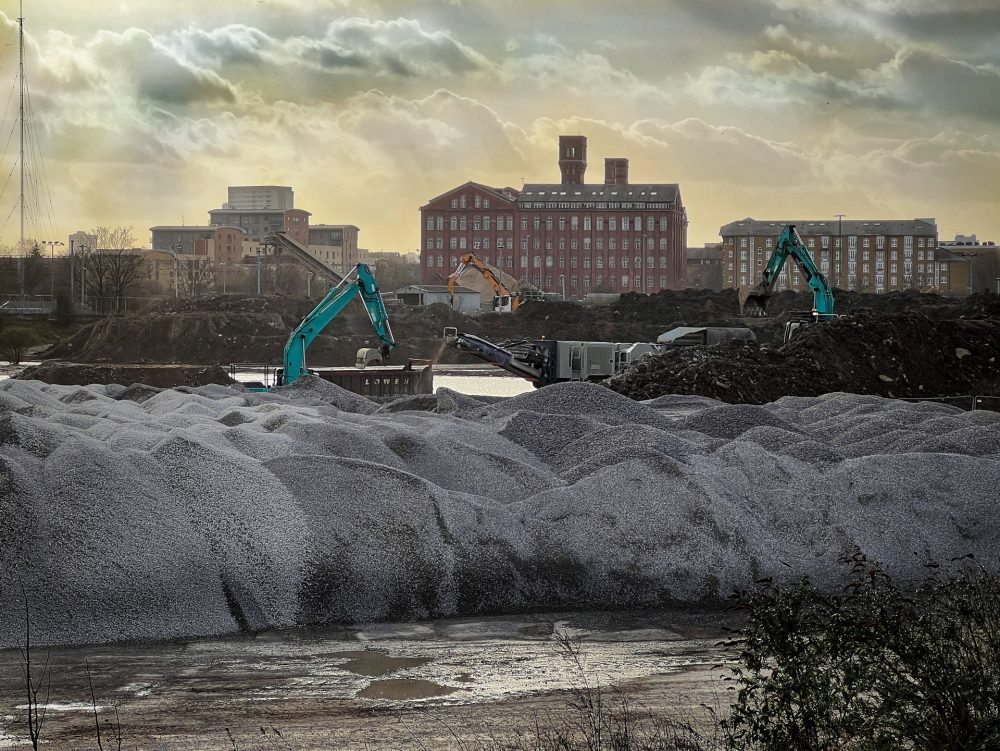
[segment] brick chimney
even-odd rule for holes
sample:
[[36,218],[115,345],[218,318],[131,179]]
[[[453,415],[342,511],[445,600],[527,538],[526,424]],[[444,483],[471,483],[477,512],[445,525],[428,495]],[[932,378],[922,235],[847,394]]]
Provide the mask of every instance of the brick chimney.
[[587,163],[586,159],[587,139],[583,136],[559,136],[559,165],[562,175],[562,184],[583,184]]
[[622,158],[605,158],[605,179],[604,181],[606,185],[628,185],[628,159]]

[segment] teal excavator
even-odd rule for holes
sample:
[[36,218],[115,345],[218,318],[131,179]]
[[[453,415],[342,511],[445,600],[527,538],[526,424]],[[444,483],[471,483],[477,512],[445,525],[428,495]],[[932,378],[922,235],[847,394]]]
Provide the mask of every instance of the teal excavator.
[[354,298],[360,296],[381,343],[378,348],[361,348],[357,354],[356,367],[363,368],[367,365],[381,365],[396,346],[389,324],[388,316],[375,276],[367,264],[359,264],[344,279],[329,291],[320,302],[291,333],[284,348],[283,370],[279,375],[278,384],[291,384],[300,377],[309,374],[305,360],[306,350],[323,330],[345,307]]
[[[815,265],[809,252],[795,228],[795,225],[790,224],[785,226],[778,239],[766,267],[761,274],[762,281],[754,287],[741,288],[739,292],[739,301],[742,314],[749,316],[766,316],[766,303],[772,293],[774,285],[786,261],[791,258],[797,266],[814,294],[814,304],[809,318],[814,321],[822,321],[834,318],[834,300],[832,290],[826,278]],[[785,340],[789,339],[801,322],[793,326],[786,326]]]

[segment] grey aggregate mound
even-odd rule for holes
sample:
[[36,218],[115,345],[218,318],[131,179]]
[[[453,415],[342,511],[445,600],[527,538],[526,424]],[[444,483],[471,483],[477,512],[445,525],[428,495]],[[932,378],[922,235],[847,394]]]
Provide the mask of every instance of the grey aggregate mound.
[[902,581],[922,576],[926,559],[946,560],[972,552],[987,567],[999,564],[1000,526],[995,504],[1000,480],[1000,419],[996,414],[847,394],[789,398],[758,407],[665,397],[643,405],[591,384],[563,384],[505,400],[485,401],[442,390],[430,398],[382,406],[325,382],[303,379],[292,387],[261,395],[215,386],[172,390],[63,386],[26,381],[0,381],[0,647],[23,640],[23,614],[13,575],[31,583],[32,638],[39,644],[170,638],[350,621],[460,616],[559,608],[629,608],[724,603],[730,592],[766,575],[784,582],[805,575],[828,587],[844,575],[836,559],[853,544],[883,562]]
[[715,437],[733,439],[753,428],[763,425],[782,429],[791,432],[797,431],[795,425],[777,416],[763,407],[754,405],[724,405],[711,407],[697,412],[683,419],[680,424],[689,429]]
[[277,387],[271,392],[290,399],[299,400],[312,399],[335,407],[346,412],[367,413],[375,412],[377,405],[369,399],[349,391],[315,375],[307,375],[299,378],[292,384]]
[[487,408],[486,414],[500,416],[525,411],[556,415],[581,415],[611,423],[619,424],[628,422],[655,425],[667,424],[665,419],[652,408],[611,391],[597,384],[586,382],[565,382],[516,396],[496,403]]

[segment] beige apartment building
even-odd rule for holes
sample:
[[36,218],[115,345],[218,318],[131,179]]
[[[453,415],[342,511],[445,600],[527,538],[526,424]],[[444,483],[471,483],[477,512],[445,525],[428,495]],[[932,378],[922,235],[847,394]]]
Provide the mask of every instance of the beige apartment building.
[[371,263],[369,250],[358,247],[359,227],[351,225],[317,224],[309,227],[308,252],[337,273],[343,275],[349,272],[359,263]]
[[[945,294],[968,295],[967,265],[961,258],[938,247],[938,229],[934,218],[918,218],[910,220],[758,220],[747,218],[723,225],[720,229],[723,252],[723,286],[732,288],[757,284],[784,226],[794,224],[819,271],[826,276],[832,286],[855,291],[878,293],[904,289],[933,290]],[[794,263],[786,263],[775,285],[775,290],[808,290],[808,284]]]

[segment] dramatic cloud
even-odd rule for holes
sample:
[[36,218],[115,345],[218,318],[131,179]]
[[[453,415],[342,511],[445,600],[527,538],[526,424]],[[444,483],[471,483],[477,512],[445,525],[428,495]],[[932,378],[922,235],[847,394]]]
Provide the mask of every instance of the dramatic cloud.
[[[1000,8],[994,0],[652,0],[622,5],[465,1],[457,5],[424,0],[390,3],[373,0],[234,0],[118,3],[116,14],[97,14],[76,0],[51,0],[28,13],[26,58],[32,118],[62,233],[99,224],[134,224],[138,229],[166,222],[202,222],[232,183],[288,183],[317,222],[357,223],[368,246],[414,250],[419,238],[418,206],[468,179],[499,186],[558,179],[556,144],[560,133],[580,133],[590,137],[591,180],[599,180],[604,156],[629,157],[634,181],[680,183],[688,210],[692,245],[715,239],[719,225],[744,216],[938,216],[943,228],[1000,239],[996,174],[1000,157]],[[16,22],[0,13],[0,67],[16,81]]]

